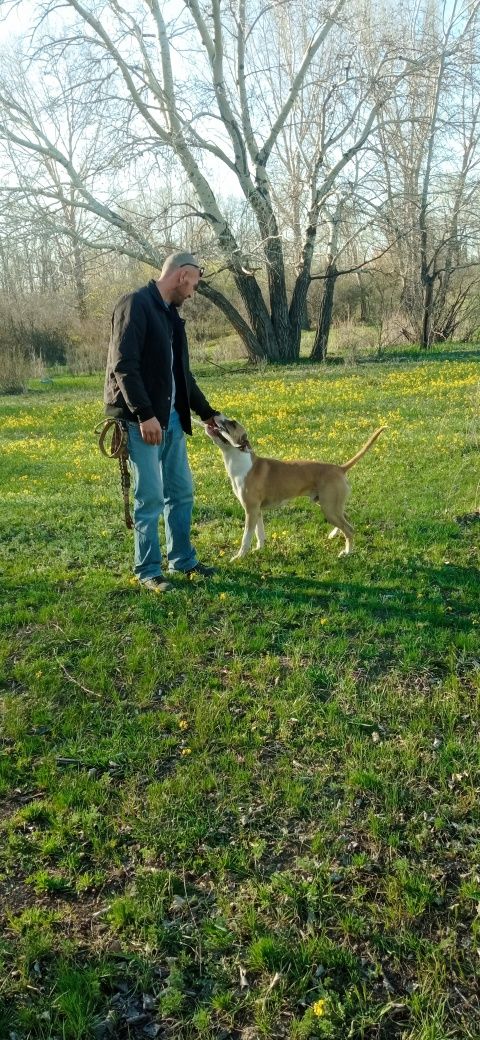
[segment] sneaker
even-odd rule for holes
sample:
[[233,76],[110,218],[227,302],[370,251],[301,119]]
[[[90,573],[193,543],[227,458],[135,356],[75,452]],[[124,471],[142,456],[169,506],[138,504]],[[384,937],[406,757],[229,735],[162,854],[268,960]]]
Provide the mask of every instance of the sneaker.
[[161,593],[172,590],[174,587],[162,574],[145,579],[139,579],[140,585],[144,588],[155,593]]
[[191,579],[196,576],[203,577],[210,577],[216,574],[216,569],[198,562],[195,566],[188,570],[184,572],[187,577]]

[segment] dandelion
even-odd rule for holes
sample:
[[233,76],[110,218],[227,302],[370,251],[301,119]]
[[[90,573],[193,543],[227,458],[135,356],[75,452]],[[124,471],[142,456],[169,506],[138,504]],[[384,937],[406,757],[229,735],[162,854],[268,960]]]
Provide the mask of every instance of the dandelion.
[[326,999],[320,999],[313,1004],[313,1012],[315,1016],[320,1017],[324,1016],[326,1013]]
[[192,749],[188,747],[184,747],[183,749],[182,747],[181,754],[183,756],[187,756],[191,754],[192,753]]
[[188,721],[184,719],[181,719],[179,722],[179,727],[181,730],[185,730],[188,729]]
[[227,593],[225,592],[221,592],[219,595],[219,599],[222,600],[226,600],[227,598]]

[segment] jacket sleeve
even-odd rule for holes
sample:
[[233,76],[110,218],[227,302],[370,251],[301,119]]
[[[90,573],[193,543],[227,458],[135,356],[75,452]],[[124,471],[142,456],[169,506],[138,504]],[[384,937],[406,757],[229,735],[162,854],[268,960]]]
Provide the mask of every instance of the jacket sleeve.
[[188,376],[188,385],[189,399],[191,407],[201,419],[205,422],[216,414],[220,414],[217,410],[213,409],[199,388],[190,370]]
[[112,319],[112,369],[121,392],[130,411],[140,421],[145,421],[155,414],[142,378],[140,364],[147,331],[147,313],[138,295],[134,293],[122,298],[115,308]]

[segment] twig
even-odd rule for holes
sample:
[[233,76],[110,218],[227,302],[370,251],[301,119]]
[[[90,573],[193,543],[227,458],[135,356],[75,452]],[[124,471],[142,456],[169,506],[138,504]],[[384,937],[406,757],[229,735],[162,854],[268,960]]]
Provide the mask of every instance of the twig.
[[267,995],[273,990],[280,980],[282,975],[278,972],[276,972],[270,982],[266,992]]
[[94,691],[93,691],[82,684],[72,676],[70,674],[62,663],[58,659],[55,653],[56,660],[66,677],[69,681],[77,686],[84,692],[96,697],[100,697],[101,695]]
[[[188,896],[186,884],[185,867],[183,867],[182,876],[185,898],[191,920],[195,930],[197,927],[197,923],[193,914],[189,898]],[[199,970],[199,976],[202,977],[202,966],[203,962],[202,951],[202,942],[200,933],[198,933],[198,941],[197,950]]]
[[111,908],[111,904],[110,904],[95,912],[91,915],[91,918],[94,919],[108,912]]
[[247,974],[245,970],[242,965],[239,965],[240,987],[242,989],[249,988],[249,984]]
[[99,770],[105,768],[96,763],[90,762],[86,762],[80,759],[72,757],[61,757],[56,757],[56,764],[59,766],[64,766],[75,765],[85,769],[92,769]]
[[460,998],[466,1003],[469,1008],[473,1008],[471,1004],[465,996],[457,987],[458,986],[454,986],[453,988]]

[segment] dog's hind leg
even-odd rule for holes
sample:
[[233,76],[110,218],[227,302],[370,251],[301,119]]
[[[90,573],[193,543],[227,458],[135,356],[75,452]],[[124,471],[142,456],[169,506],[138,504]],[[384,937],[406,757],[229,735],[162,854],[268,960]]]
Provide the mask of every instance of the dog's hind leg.
[[335,525],[333,531],[329,534],[329,538],[331,538],[339,531],[343,532],[345,539],[345,546],[338,555],[341,557],[350,554],[353,549],[353,540],[354,530],[352,526],[345,516],[341,515],[335,515],[329,512],[330,513],[325,513],[327,521]]
[[318,502],[321,507],[327,522],[334,525],[328,536],[329,540],[333,538],[341,531],[345,538],[345,547],[340,551],[339,556],[349,555],[352,551],[354,530],[351,524],[344,514],[343,506],[346,495],[343,500],[338,497],[336,501]]
[[261,518],[261,513],[259,509],[256,509],[250,512],[245,511],[245,526],[241,545],[239,551],[230,559],[234,560],[243,557],[248,551],[256,528],[258,523]]
[[[329,533],[327,537],[330,540],[337,536],[340,533],[341,529],[339,526],[335,526]],[[352,527],[350,520],[343,513],[343,519],[346,523]]]
[[262,513],[260,513],[255,529],[257,545],[256,544],[256,549],[259,550],[263,548],[265,541],[265,532],[263,518]]
[[348,555],[352,550],[354,529],[350,522],[345,515],[344,510],[350,491],[349,485],[343,474],[339,474],[331,487],[319,487],[312,497],[320,506],[327,522],[334,525],[328,536],[331,540],[341,531],[345,538],[345,546],[338,556]]

